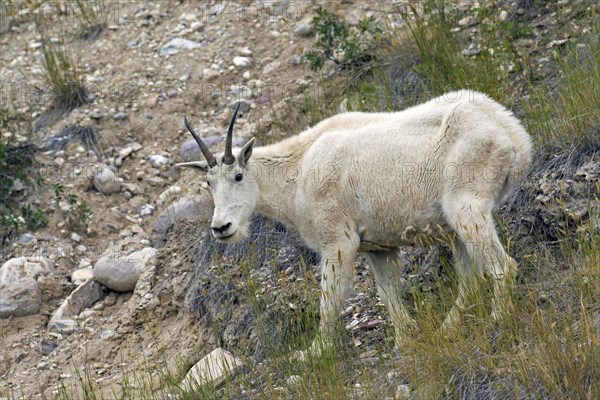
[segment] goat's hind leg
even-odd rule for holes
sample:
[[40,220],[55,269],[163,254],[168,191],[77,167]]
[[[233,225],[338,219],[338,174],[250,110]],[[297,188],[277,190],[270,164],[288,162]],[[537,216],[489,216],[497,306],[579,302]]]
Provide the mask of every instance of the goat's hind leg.
[[402,302],[403,287],[402,280],[402,267],[397,250],[393,251],[387,251],[367,252],[361,253],[366,259],[374,274],[375,282],[380,299],[386,306],[390,315],[391,320],[394,326],[396,343],[401,351],[407,336],[416,329],[416,323]]
[[[492,307],[492,318],[498,318],[511,307],[510,294],[509,288],[514,279],[516,268],[516,263],[504,250],[497,234],[491,212],[491,208],[485,201],[472,198],[457,198],[454,203],[448,206],[452,208],[448,214],[452,216],[451,225],[462,243],[456,246],[459,260],[457,269],[459,280],[459,298],[457,302],[457,308],[464,308],[465,294],[470,290],[477,290],[483,272],[494,280],[494,295]],[[456,318],[456,312],[451,311],[449,318]]]

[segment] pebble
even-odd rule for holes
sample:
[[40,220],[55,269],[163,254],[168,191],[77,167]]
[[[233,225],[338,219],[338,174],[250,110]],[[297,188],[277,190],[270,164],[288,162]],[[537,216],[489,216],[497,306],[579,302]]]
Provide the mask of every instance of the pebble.
[[106,195],[108,195],[119,192],[121,188],[121,186],[116,176],[112,170],[107,166],[101,163],[96,170],[97,173],[90,176],[89,177],[91,180],[94,187],[100,192]]
[[253,64],[253,62],[252,58],[248,57],[236,56],[238,57],[234,57],[233,62],[233,63],[236,67],[245,68],[251,68]]
[[195,49],[201,47],[201,44],[187,39],[181,38],[174,38],[162,46],[159,52],[160,56],[164,56],[176,53],[180,50],[184,49],[186,50]]
[[123,120],[127,118],[127,114],[124,112],[118,112],[113,115],[113,119],[118,120]]
[[70,237],[71,239],[72,240],[76,242],[80,242],[81,240],[81,239],[80,235],[74,232],[72,232]]
[[402,384],[397,387],[395,398],[397,400],[403,400],[410,399],[411,397],[411,391],[409,386],[405,384]]
[[138,214],[141,216],[149,216],[153,214],[155,210],[155,208],[153,205],[149,204],[143,204],[140,208]]
[[202,74],[204,79],[208,81],[210,81],[215,80],[218,76],[219,78],[220,74],[218,71],[211,69],[205,68],[207,69],[203,69],[203,73]]
[[25,233],[20,236],[18,240],[18,243],[25,244],[29,243],[37,239],[35,237],[33,234],[29,233]]
[[313,30],[313,25],[309,23],[300,23],[298,24],[297,24],[294,30],[295,34],[302,37],[306,37],[312,34],[314,29]]
[[161,155],[158,155],[154,154],[156,155],[151,155],[147,157],[147,159],[151,166],[155,168],[160,168],[168,164],[169,163],[169,159],[168,158]]
[[105,330],[100,334],[100,338],[103,340],[108,340],[114,337],[115,336],[115,332],[111,330]]

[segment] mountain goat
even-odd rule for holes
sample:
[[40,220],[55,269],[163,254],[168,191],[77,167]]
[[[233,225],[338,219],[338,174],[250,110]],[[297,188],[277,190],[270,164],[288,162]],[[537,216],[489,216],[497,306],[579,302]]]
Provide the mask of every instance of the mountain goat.
[[[516,272],[516,262],[506,254],[499,240],[492,217],[492,211],[502,197],[518,180],[530,165],[532,148],[530,136],[511,112],[485,95],[470,91],[452,92],[401,112],[383,113],[350,112],[336,115],[297,135],[270,146],[253,148],[253,137],[234,155],[232,149],[232,131],[238,109],[233,114],[227,135],[224,153],[215,158],[185,119],[186,126],[197,142],[206,160],[177,164],[183,167],[194,167],[206,172],[215,207],[211,227],[214,237],[228,244],[246,238],[252,213],[256,211],[271,216],[296,229],[307,244],[321,255],[321,334],[325,340],[338,315],[352,280],[354,259],[358,251],[365,257],[373,272],[379,295],[388,308],[399,345],[407,329],[414,329],[414,321],[401,301],[398,246],[422,246],[443,241],[450,242],[455,256],[455,267],[458,280],[458,297],[444,324],[457,322],[469,291],[479,289],[480,278],[486,275],[494,280],[492,316],[497,317],[510,303],[507,287]],[[319,351],[314,342],[310,349]]]

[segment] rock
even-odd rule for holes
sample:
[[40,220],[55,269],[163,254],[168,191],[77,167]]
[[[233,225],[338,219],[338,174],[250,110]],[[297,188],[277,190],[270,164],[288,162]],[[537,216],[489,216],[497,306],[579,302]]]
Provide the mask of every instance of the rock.
[[0,269],[0,318],[11,316],[22,316],[34,314],[39,311],[41,304],[41,297],[42,293],[37,281],[38,277],[50,273],[53,269],[52,263],[48,260],[42,257],[22,257],[8,260]]
[[81,236],[74,232],[72,232],[70,237],[72,238],[70,239],[76,242],[80,242],[81,240]]
[[212,81],[216,79],[216,78],[220,76],[220,73],[217,71],[212,69],[204,68],[202,74],[204,79],[208,81]]
[[78,325],[76,321],[69,319],[65,319],[63,320],[51,320],[48,325],[49,332],[60,333],[71,333],[77,331]]
[[29,243],[35,240],[36,239],[34,235],[30,233],[25,233],[20,236],[18,240],[18,243],[25,244]]
[[230,352],[226,351],[221,348],[217,348],[207,355],[192,367],[183,380],[181,386],[186,389],[195,392],[199,387],[209,383],[217,386],[224,382],[227,377],[232,377],[242,365],[242,361],[238,358],[234,357]]
[[233,110],[237,106],[238,102],[240,105],[239,112],[244,113],[248,112],[251,108],[251,104],[249,102],[243,101],[235,101],[229,105],[229,108]]
[[297,24],[294,30],[295,34],[301,37],[306,37],[312,34],[314,30],[312,24],[308,23],[301,23]]
[[149,204],[144,204],[140,206],[138,213],[141,216],[149,216],[153,214],[155,210],[155,208],[153,205]]
[[272,72],[278,68],[281,62],[275,61],[272,62],[268,63],[263,67],[263,74],[266,75],[270,74]]
[[407,384],[402,384],[397,387],[395,398],[397,400],[406,400],[411,398],[411,393],[410,388]]
[[[179,154],[182,159],[187,162],[192,161],[204,160],[204,159],[198,145],[194,139],[192,139],[183,143],[180,148]],[[203,138],[202,139],[208,148],[212,148],[222,141],[222,138],[218,136],[208,136]],[[229,115],[226,116],[229,118]]]
[[80,285],[90,278],[94,277],[93,276],[93,268],[91,265],[84,268],[81,268],[76,270],[72,273],[70,278],[72,283],[76,285]]
[[110,289],[121,292],[126,292],[133,291],[141,272],[145,267],[149,259],[154,256],[157,250],[151,247],[147,247],[143,249],[136,251],[126,256],[119,254],[115,254],[110,251],[104,254],[96,263],[93,270],[94,278],[99,282]]
[[63,302],[53,314],[49,323],[49,327],[54,327],[52,330],[60,332],[65,332],[59,328],[55,327],[61,327],[65,320],[71,320],[78,316],[82,312],[84,308],[88,308],[103,297],[106,293],[104,287],[90,277],[82,284],[75,289]]
[[100,335],[100,338],[103,340],[108,340],[114,337],[115,337],[115,332],[111,330],[105,330],[107,331],[103,331]]
[[58,346],[59,345],[55,343],[47,340],[43,338],[40,342],[39,347],[39,351],[43,354],[49,354],[53,352]]
[[159,95],[157,94],[151,94],[150,96],[143,101],[142,105],[146,108],[154,108],[158,103]]
[[209,196],[196,195],[192,196],[187,196],[180,199],[170,205],[160,213],[154,222],[154,230],[163,235],[173,223],[180,220],[187,219],[191,219],[199,217],[208,218],[212,215],[212,203]]
[[118,112],[113,115],[113,119],[118,120],[123,120],[127,118],[127,114],[124,112]]
[[501,22],[505,22],[508,19],[509,15],[508,11],[504,10],[502,10],[499,15],[499,19]]
[[152,167],[157,168],[163,167],[169,163],[169,159],[168,158],[161,155],[151,155],[147,157],[147,159]]
[[162,46],[159,53],[162,56],[173,54],[177,52],[182,49],[187,50],[195,49],[201,47],[201,44],[187,39],[181,38],[174,38]]
[[243,68],[251,68],[253,64],[253,62],[252,58],[248,57],[236,56],[238,57],[234,57],[233,62],[233,63],[236,67]]
[[89,177],[94,187],[100,192],[106,195],[108,195],[119,192],[121,188],[121,186],[117,179],[117,178],[113,171],[107,166],[101,163],[94,172],[97,172]]

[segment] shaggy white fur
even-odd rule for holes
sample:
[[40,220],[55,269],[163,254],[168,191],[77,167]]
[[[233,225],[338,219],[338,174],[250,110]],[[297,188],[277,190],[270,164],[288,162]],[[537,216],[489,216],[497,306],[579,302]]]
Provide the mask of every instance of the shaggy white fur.
[[470,91],[451,92],[405,111],[390,113],[345,113],[329,118],[302,133],[275,144],[253,149],[253,139],[236,153],[234,162],[228,165],[221,155],[211,168],[205,161],[179,164],[206,170],[215,204],[212,226],[215,237],[225,242],[232,242],[245,237],[252,213],[256,211],[269,215],[296,229],[309,246],[321,254],[322,270],[321,326],[324,339],[338,315],[352,280],[354,258],[358,251],[365,256],[374,273],[379,295],[387,306],[394,324],[398,343],[415,324],[401,302],[399,290],[400,272],[398,246],[435,244],[441,240],[450,242],[455,253],[456,272],[459,279],[459,297],[446,319],[446,325],[458,322],[468,291],[477,290],[481,278],[486,274],[495,280],[493,314],[496,318],[510,303],[506,288],[514,276],[517,263],[504,252],[492,220],[492,211],[502,197],[525,172],[531,161],[532,146],[530,136],[510,111],[483,94]]

